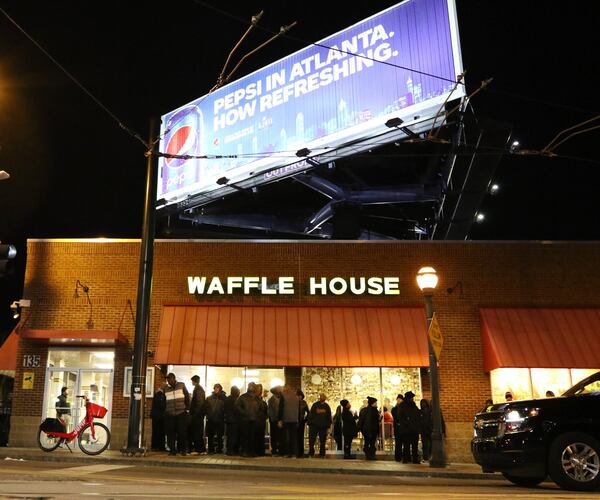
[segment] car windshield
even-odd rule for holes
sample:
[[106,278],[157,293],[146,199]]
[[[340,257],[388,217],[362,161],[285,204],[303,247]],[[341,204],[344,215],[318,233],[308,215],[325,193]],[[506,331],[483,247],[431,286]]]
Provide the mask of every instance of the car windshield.
[[562,396],[571,396],[578,395],[587,394],[595,392],[600,392],[600,372],[597,372],[576,384],[565,392]]

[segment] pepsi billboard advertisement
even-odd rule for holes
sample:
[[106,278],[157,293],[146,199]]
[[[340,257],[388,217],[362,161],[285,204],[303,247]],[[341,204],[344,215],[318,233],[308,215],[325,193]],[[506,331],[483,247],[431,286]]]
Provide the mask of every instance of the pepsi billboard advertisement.
[[[355,150],[344,145],[367,141],[386,132],[385,122],[391,118],[400,117],[406,125],[415,124],[413,131],[423,130],[424,119],[431,119],[452,90],[462,69],[454,0],[407,0],[329,37],[265,67],[171,112],[162,117],[160,152],[172,155],[206,156],[192,159],[161,157],[159,163],[159,185],[157,195],[169,204],[200,194],[208,201],[226,182],[234,184],[252,181],[254,185],[271,181],[278,171],[290,175],[311,167],[309,162],[299,160],[295,152],[307,148],[312,156],[326,155],[330,159],[350,154]],[[464,86],[460,85],[452,94],[453,99],[464,95]]]

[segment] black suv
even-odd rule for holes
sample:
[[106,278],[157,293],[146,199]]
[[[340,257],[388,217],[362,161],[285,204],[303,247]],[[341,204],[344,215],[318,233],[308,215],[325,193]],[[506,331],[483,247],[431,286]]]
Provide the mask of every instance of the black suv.
[[506,479],[520,486],[534,486],[545,480],[547,475],[562,488],[584,491],[591,491],[600,488],[600,371],[575,385],[560,397],[546,399],[517,401],[494,405],[484,412],[477,414],[474,421],[474,438],[471,444],[473,456],[484,472],[501,472]]

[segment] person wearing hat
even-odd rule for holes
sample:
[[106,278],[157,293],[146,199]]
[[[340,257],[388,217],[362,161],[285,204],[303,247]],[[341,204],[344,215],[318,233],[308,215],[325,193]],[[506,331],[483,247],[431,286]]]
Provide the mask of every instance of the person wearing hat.
[[399,413],[401,406],[404,401],[404,394],[398,394],[396,400],[396,405],[392,408],[391,412],[393,419],[394,434],[395,446],[395,460],[401,463],[402,459],[401,450],[402,447],[400,434],[398,430],[398,425],[400,421]]
[[344,399],[340,400],[341,414],[341,429],[343,440],[344,459],[353,459],[356,457],[351,454],[352,442],[358,432],[355,415],[350,412],[351,406],[348,400]]
[[368,405],[360,411],[358,423],[358,428],[363,435],[364,443],[363,449],[367,460],[376,460],[376,447],[375,445],[380,428],[380,416],[377,407],[377,399],[372,397],[368,397],[367,400]]
[[[399,407],[396,413],[397,419],[395,422],[395,427],[402,449],[402,463],[410,463],[411,459],[413,464],[419,464],[418,441],[421,428],[422,415],[414,400],[415,394],[411,391],[404,393],[404,401]],[[400,450],[396,449],[396,460],[398,460]]]

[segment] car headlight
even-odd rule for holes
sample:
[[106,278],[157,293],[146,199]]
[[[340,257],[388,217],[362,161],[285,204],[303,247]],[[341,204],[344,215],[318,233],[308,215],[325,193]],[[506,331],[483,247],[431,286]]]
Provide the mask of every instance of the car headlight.
[[527,432],[531,430],[531,418],[535,417],[539,415],[539,408],[524,408],[522,409],[508,409],[502,417],[501,434],[511,434],[521,432]]

